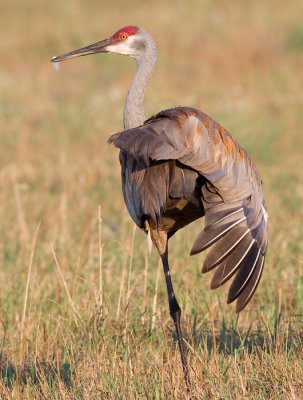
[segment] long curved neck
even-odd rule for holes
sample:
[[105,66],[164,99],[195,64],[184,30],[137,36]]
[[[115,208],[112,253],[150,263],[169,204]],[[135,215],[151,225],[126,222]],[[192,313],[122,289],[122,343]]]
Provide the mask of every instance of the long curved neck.
[[124,124],[124,129],[129,129],[143,124],[145,120],[144,109],[144,94],[146,86],[154,70],[155,65],[156,61],[156,48],[154,46],[147,50],[143,58],[136,59],[137,63],[137,68],[136,73],[131,85],[125,102],[124,111],[124,116],[123,120]]

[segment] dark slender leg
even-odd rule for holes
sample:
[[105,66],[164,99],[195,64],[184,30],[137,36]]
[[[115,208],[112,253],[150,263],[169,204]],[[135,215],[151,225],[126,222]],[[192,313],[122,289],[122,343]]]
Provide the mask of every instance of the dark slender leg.
[[189,371],[187,363],[186,355],[184,350],[183,337],[180,323],[181,315],[181,309],[176,299],[171,279],[168,261],[168,253],[167,246],[165,252],[161,256],[165,277],[168,295],[170,314],[174,322],[177,335],[177,338],[180,352],[184,375],[185,381],[187,387],[188,393],[190,390],[190,384]]

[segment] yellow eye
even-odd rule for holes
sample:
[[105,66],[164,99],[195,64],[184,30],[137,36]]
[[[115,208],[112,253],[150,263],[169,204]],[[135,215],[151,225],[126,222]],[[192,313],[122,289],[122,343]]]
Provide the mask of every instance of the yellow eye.
[[128,37],[128,35],[124,33],[122,33],[119,35],[119,39],[122,40],[126,40]]

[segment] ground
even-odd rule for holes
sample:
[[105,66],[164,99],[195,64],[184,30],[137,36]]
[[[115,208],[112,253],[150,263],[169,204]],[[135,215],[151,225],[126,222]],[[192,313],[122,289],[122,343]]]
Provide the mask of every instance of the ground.
[[111,133],[121,129],[123,102],[135,68],[132,60],[112,55],[98,55],[65,62],[57,73],[48,62],[52,56],[105,38],[124,25],[137,24],[150,31],[158,43],[159,57],[156,72],[146,92],[146,117],[170,106],[187,105],[201,109],[230,131],[249,153],[262,175],[270,222],[270,242],[262,281],[250,305],[238,316],[233,305],[226,306],[227,287],[212,292],[208,289],[212,274],[200,275],[204,255],[188,256],[193,240],[203,226],[203,221],[198,221],[177,234],[170,242],[171,271],[178,298],[183,310],[182,319],[185,332],[192,380],[191,398],[220,399],[303,399],[303,249],[302,228],[303,206],[303,112],[303,53],[302,2],[277,0],[246,2],[175,1],[145,2],[134,0],[128,2],[66,1],[6,1],[1,10],[0,136],[0,335],[1,399],[151,399],[186,398],[180,362],[168,308],[164,281],[156,252],[148,253],[145,235],[134,227],[123,203],[117,150],[106,143]]

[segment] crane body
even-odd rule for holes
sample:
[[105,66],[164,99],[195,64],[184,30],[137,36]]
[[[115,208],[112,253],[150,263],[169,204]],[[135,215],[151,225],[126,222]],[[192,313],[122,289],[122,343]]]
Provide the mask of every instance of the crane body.
[[128,26],[119,30],[111,37],[96,43],[53,58],[51,62],[58,62],[72,58],[95,53],[110,52],[130,56],[136,60],[137,70],[129,90],[124,107],[124,131],[113,134],[108,141],[120,149],[120,158],[123,194],[127,209],[132,219],[144,232],[149,234],[161,257],[167,289],[170,313],[175,325],[185,379],[188,389],[190,381],[180,321],[181,311],[174,292],[170,273],[168,255],[168,240],[180,229],[199,218],[205,217],[204,227],[193,243],[191,254],[196,254],[210,248],[202,268],[203,273],[216,268],[210,287],[215,289],[234,277],[228,293],[227,303],[237,300],[236,311],[241,311],[247,304],[256,290],[262,274],[267,246],[267,215],[259,173],[245,151],[226,130],[201,111],[188,107],[178,107],[162,111],[145,121],[143,101],[145,88],[153,72],[157,55],[156,43],[150,34],[141,28],[134,26]]

